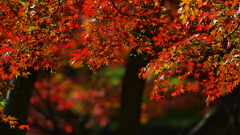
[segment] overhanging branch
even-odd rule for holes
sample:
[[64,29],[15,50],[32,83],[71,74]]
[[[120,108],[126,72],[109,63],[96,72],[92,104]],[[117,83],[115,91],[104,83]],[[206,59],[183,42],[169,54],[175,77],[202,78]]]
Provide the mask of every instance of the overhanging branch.
[[55,14],[56,14],[59,9],[61,4],[60,1],[61,0],[57,0],[58,2],[58,6],[56,10],[45,19],[46,20]]

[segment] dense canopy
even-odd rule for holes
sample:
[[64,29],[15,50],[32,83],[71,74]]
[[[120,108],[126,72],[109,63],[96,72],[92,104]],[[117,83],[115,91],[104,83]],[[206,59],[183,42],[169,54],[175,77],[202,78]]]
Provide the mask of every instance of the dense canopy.
[[[27,68],[32,67],[37,71],[41,68],[53,70],[59,67],[58,58],[56,52],[59,43],[64,43],[66,49],[70,48],[74,45],[74,49],[70,55],[71,60],[69,64],[75,66],[88,65],[93,72],[104,65],[112,64],[116,64],[123,61],[120,53],[125,50],[133,49],[147,57],[152,56],[153,58],[148,65],[140,70],[139,77],[146,78],[152,71],[157,77],[154,88],[150,93],[150,100],[155,98],[158,100],[162,98],[162,92],[167,92],[169,87],[174,87],[175,89],[172,96],[191,91],[207,94],[206,104],[226,93],[231,92],[233,88],[237,86],[240,80],[239,59],[239,18],[240,9],[238,0],[182,0],[177,13],[170,6],[165,6],[166,1],[152,0],[87,0],[83,1],[79,0],[24,0],[20,1],[16,0],[2,0],[0,3],[0,24],[1,22],[0,31],[1,41],[0,48],[0,72],[1,88],[4,88],[9,80],[21,76],[27,77],[29,73]],[[85,20],[83,26],[80,26],[79,17],[84,12]],[[199,80],[195,82],[186,81],[186,77],[193,77]],[[170,81],[172,76],[177,76],[177,84]],[[86,30],[80,35],[77,31],[82,28]],[[204,89],[199,89],[200,84]]]

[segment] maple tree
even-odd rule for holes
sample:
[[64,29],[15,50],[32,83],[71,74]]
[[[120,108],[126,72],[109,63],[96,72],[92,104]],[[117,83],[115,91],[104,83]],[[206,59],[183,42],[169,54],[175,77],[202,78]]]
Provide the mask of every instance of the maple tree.
[[[59,67],[58,58],[56,53],[58,42],[65,42],[64,48],[68,48],[76,44],[78,49],[74,49],[70,55],[70,64],[76,67],[84,64],[88,65],[91,70],[95,71],[104,65],[112,64],[116,64],[123,61],[121,54],[122,50],[131,49],[147,58],[147,55],[152,55],[153,59],[144,67],[140,70],[139,77],[146,78],[150,73],[154,73],[157,77],[154,88],[150,93],[150,99],[162,99],[163,95],[161,93],[167,92],[169,87],[174,87],[176,91],[172,92],[172,96],[176,96],[183,93],[191,91],[208,95],[206,102],[207,106],[212,101],[226,93],[230,93],[238,84],[240,80],[239,75],[239,50],[238,46],[239,38],[239,10],[238,0],[229,0],[231,1],[219,0],[214,1],[208,0],[182,0],[179,6],[178,14],[175,14],[159,0],[132,0],[128,1],[122,0],[85,0],[83,5],[81,0],[24,0],[20,1],[16,0],[0,0],[1,19],[0,34],[1,38],[0,61],[0,85],[3,90],[9,89],[6,85],[11,80],[19,76],[26,77],[30,74],[28,68],[33,67],[35,71],[41,68],[53,70]],[[85,16],[85,21],[83,25],[86,30],[80,35],[76,34],[73,30],[80,28],[79,21],[79,16],[83,12]],[[186,88],[184,88],[184,79],[192,76],[200,81],[195,82],[197,83],[187,82]],[[177,74],[178,84],[173,84],[168,78]],[[204,87],[203,91],[199,89],[200,85]],[[77,43],[79,39],[83,42],[81,44]]]
[[[72,45],[75,43],[69,40],[70,34],[73,29],[79,28],[79,15],[80,11],[79,8],[81,1],[77,1],[73,0],[69,1],[57,1],[53,0],[49,1],[35,0],[24,0],[20,1],[16,0],[3,0],[0,3],[1,16],[0,14],[1,22],[0,31],[1,43],[0,58],[1,56],[0,65],[0,85],[2,94],[6,95],[5,94],[8,89],[12,89],[9,85],[11,79],[18,78],[19,76],[23,77],[27,77],[31,73],[29,69],[31,67],[35,70],[44,69],[48,69],[53,70],[54,68],[58,68],[59,64],[57,62],[58,57],[55,52],[56,51],[58,42],[64,41],[67,45]],[[23,129],[23,126],[19,126],[20,129]],[[16,125],[9,124],[14,127]]]
[[[139,53],[143,52],[150,55],[154,55],[155,59],[151,60],[148,65],[140,70],[139,77],[145,78],[152,72],[158,76],[155,82],[155,86],[150,95],[150,99],[161,99],[162,95],[159,93],[168,91],[168,87],[174,86],[176,90],[171,94],[174,96],[190,91],[202,93],[208,95],[206,102],[207,104],[225,93],[231,92],[233,88],[237,86],[239,82],[239,53],[238,44],[239,10],[237,1],[211,1],[193,0],[181,1],[177,16],[172,13],[169,8],[165,7],[158,0],[140,1],[116,1],[110,0],[96,1],[86,0],[83,8],[86,18],[90,18],[85,21],[86,29],[83,44],[88,45],[85,49],[91,50],[91,54],[98,50],[98,53],[93,54],[95,59],[87,59],[86,63],[93,68],[98,68],[100,64],[108,64],[109,58],[114,61],[122,61],[118,54],[119,50],[123,50],[127,48],[134,49]],[[74,53],[71,55],[73,64],[82,64],[86,55],[93,56],[90,54],[80,53]],[[187,82],[187,88],[183,88],[184,80],[191,75],[200,80],[195,83]],[[167,79],[174,75],[178,75],[179,82],[175,85]],[[205,88],[201,91],[197,88],[201,85]],[[161,48],[161,51],[155,52],[156,48]]]

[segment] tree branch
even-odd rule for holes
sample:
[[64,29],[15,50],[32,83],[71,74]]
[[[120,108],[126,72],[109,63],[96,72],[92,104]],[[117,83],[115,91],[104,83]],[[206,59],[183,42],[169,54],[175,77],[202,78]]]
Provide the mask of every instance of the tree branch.
[[234,31],[227,35],[226,37],[228,37],[232,35],[232,34],[236,32],[236,31],[239,27],[240,25],[240,21],[239,21],[237,26],[234,30]]
[[56,14],[59,9],[61,4],[60,1],[61,0],[57,0],[58,2],[58,6],[56,10],[45,19],[46,20],[55,14]]
[[35,90],[35,91],[39,97],[46,106],[50,114],[50,117],[53,123],[56,134],[57,132],[58,134],[59,130],[57,126],[57,123],[54,117],[54,115],[49,103],[42,97],[41,93],[37,90]]
[[132,14],[128,15],[130,14],[123,13],[117,8],[113,1],[114,0],[111,0],[111,2],[113,6],[120,14],[130,17],[130,16],[134,16],[142,18],[147,18],[143,16],[140,16],[133,14],[133,11]]
[[[234,89],[232,93],[225,96],[224,99],[226,101],[223,101],[223,97],[220,98],[221,100],[217,106],[210,112],[206,114],[205,115],[203,119],[186,135],[217,135],[221,133],[222,134],[227,134],[228,131],[229,133],[229,129],[234,128],[236,134],[239,134],[238,131],[239,130],[237,118],[235,115],[239,115],[238,114],[239,107],[234,105],[236,104],[239,104],[240,101],[239,100],[240,91],[239,90],[240,86],[238,86],[238,87]],[[232,123],[229,126],[229,121],[231,118],[228,111],[230,111],[225,108],[224,102],[228,102],[228,106],[227,107],[234,112],[231,113],[236,121]]]

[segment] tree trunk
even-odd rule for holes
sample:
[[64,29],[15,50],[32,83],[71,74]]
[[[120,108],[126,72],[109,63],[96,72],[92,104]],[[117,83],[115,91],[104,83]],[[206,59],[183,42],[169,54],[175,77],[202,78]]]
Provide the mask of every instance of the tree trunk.
[[186,135],[224,135],[226,134],[231,135],[230,131],[233,134],[238,135],[240,134],[239,129],[240,128],[238,122],[239,102],[240,104],[239,96],[240,98],[240,88],[238,85],[238,87],[234,89],[232,93],[227,95],[220,98],[220,102],[219,103],[211,112],[207,113],[201,121]]
[[[18,119],[19,124],[27,124],[27,119],[29,110],[30,102],[30,98],[31,98],[34,87],[34,84],[36,80],[37,75],[37,71],[33,71],[33,69],[32,69],[28,72],[32,73],[26,78],[19,77],[15,80],[13,80],[14,89],[11,91],[7,100],[7,103],[4,109],[4,114],[14,116]],[[19,130],[18,128],[14,129],[10,129],[10,127],[9,125],[2,122],[0,130],[1,128],[0,134],[3,135],[23,135],[25,134],[25,130]]]
[[[144,86],[144,82],[146,82],[142,79],[139,79],[138,75],[139,71],[140,68],[146,66],[146,64],[150,61],[148,60],[144,60],[142,55],[137,55],[136,57],[134,56],[130,56],[128,63],[126,67],[126,71],[123,80],[123,84],[121,96],[121,100],[120,121],[120,135],[139,135],[140,133],[140,119],[141,105],[142,93]],[[133,54],[135,51],[132,50],[131,54]]]

